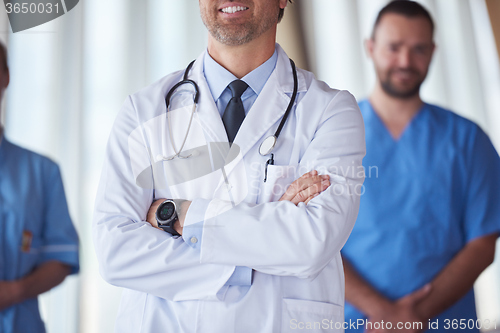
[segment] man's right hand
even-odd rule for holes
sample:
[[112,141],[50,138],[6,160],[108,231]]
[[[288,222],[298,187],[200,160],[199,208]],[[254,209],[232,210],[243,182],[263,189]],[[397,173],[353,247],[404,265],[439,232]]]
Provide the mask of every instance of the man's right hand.
[[287,189],[279,201],[283,201],[285,200],[290,201],[296,205],[300,202],[304,202],[306,204],[315,197],[325,190],[330,186],[329,175],[318,175],[317,170],[313,170],[303,175],[292,183]]

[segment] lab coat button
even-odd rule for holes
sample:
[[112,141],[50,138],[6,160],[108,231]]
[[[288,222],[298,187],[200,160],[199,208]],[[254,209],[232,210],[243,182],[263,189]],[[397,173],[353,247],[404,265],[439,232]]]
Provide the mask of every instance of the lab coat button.
[[198,242],[197,238],[196,237],[192,237],[190,240],[192,244],[193,242],[193,244]]

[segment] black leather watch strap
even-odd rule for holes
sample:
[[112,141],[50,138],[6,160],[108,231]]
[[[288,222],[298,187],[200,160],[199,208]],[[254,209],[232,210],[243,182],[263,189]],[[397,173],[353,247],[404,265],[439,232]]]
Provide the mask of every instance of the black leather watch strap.
[[162,225],[158,223],[158,227],[162,229],[162,230],[171,234],[174,236],[181,236],[181,234],[180,234],[175,230],[174,225],[177,221],[179,219],[175,219],[175,220],[165,225]]

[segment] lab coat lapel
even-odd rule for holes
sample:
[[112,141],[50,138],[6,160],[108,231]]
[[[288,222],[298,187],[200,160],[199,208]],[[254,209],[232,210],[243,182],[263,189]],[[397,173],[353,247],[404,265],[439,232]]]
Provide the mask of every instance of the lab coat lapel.
[[[267,137],[266,133],[271,129],[273,135],[286,111],[290,98],[287,94],[291,95],[293,91],[293,76],[289,58],[279,45],[277,45],[278,53],[278,58],[276,67],[250,110],[244,120],[235,139],[235,143],[240,147],[242,156],[245,156],[253,146],[258,145]],[[306,90],[305,80],[302,74],[298,71],[299,92]]]

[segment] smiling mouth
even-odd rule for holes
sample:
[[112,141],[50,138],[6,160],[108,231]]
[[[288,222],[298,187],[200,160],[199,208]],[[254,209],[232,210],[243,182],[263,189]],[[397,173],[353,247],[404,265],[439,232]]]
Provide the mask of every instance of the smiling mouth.
[[230,7],[227,7],[220,9],[220,13],[221,12],[229,14],[232,14],[237,12],[244,11],[249,9],[248,7],[238,6],[234,6]]

